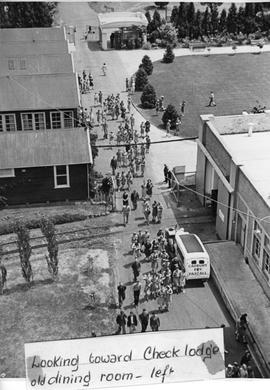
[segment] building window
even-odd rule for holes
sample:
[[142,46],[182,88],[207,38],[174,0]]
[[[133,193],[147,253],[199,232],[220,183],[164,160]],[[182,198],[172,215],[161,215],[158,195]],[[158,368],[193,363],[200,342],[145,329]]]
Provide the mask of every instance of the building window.
[[16,177],[15,176],[15,170],[12,168],[8,169],[0,169],[0,178]]
[[57,188],[66,188],[70,187],[69,168],[70,167],[66,165],[62,165],[60,166],[54,166],[54,187]]
[[24,59],[20,59],[20,70],[26,70],[26,60]]
[[270,276],[270,241],[268,237],[266,235],[264,240],[263,257],[263,270],[267,277],[269,278]]
[[44,113],[23,113],[25,114],[21,114],[22,120],[22,126],[24,131],[35,130],[41,130],[45,129],[45,117]]
[[5,127],[6,131],[16,131],[15,114],[7,114],[3,116],[5,120]]
[[28,114],[21,114],[22,116],[22,127],[24,131],[28,131],[33,130],[33,121],[32,114],[30,113]]
[[253,239],[253,244],[252,253],[255,259],[258,260],[259,260],[261,251],[261,230],[257,222],[255,220],[254,222]]
[[3,128],[3,122],[2,115],[0,115],[0,131],[1,133],[4,129]]
[[69,128],[73,127],[73,112],[71,111],[64,111],[63,114],[64,124],[64,128]]
[[57,129],[62,127],[61,124],[61,113],[59,112],[52,112],[51,115],[51,126],[53,129]]
[[8,70],[15,70],[15,61],[13,59],[9,59],[8,62]]
[[57,112],[52,112],[51,115],[51,126],[53,129],[64,128],[70,128],[74,127],[74,123],[73,112],[71,111],[59,111]]

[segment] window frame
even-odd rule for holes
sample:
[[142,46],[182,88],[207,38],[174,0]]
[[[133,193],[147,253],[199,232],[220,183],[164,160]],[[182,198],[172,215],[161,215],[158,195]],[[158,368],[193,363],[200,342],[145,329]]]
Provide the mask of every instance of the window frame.
[[[69,165],[58,165],[53,167],[54,175],[54,189],[57,189],[70,188],[70,178]],[[67,184],[57,184],[57,177],[61,176],[60,177],[66,176],[67,180],[66,179]],[[66,173],[64,174],[57,174],[57,167],[66,167]]]
[[[0,114],[2,122],[2,129],[4,129],[0,132],[6,132],[4,131],[10,132],[17,131],[17,128],[16,117],[15,113],[9,113],[7,114]],[[14,130],[7,130],[7,124],[6,117],[8,116],[12,116],[14,120]]]
[[[46,123],[45,112],[24,112],[20,114],[21,117],[22,131],[41,131],[46,129]],[[32,126],[32,130],[29,129],[25,130],[24,125],[23,116],[25,115],[31,115]],[[37,129],[36,124],[36,115],[42,115],[43,119],[44,128],[42,129]]]
[[[265,234],[264,240],[263,253],[262,257],[263,257],[262,265],[262,269],[264,273],[269,280],[270,276],[270,240],[268,236],[266,235]],[[268,257],[268,260],[266,260],[266,257]],[[267,265],[266,267],[266,263],[268,263]]]
[[[252,254],[254,258],[257,262],[260,260],[262,252],[262,239],[261,235],[262,233],[258,233],[255,231],[259,230],[262,232],[262,228],[259,225],[257,221],[254,221],[253,230],[253,235],[252,250]],[[258,248],[258,255],[255,248]]]
[[[71,110],[64,110],[62,111],[51,111],[50,113],[50,117],[51,129],[55,129],[66,128],[73,128],[74,126],[74,112]],[[55,113],[56,114],[60,115],[60,127],[53,127],[53,121],[52,117]],[[71,126],[66,126],[66,121],[71,121]],[[65,115],[68,115],[68,118],[65,118]]]

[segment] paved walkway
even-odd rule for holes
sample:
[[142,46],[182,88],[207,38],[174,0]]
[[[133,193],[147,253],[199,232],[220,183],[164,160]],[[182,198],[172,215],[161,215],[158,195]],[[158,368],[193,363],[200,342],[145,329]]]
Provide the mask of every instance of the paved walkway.
[[[162,58],[164,50],[148,51],[139,50],[135,51],[112,51],[104,52],[97,50],[97,46],[91,46],[81,40],[85,27],[85,21],[96,17],[86,3],[79,3],[75,15],[77,30],[77,37],[75,61],[76,71],[81,72],[85,69],[92,72],[96,91],[102,90],[105,96],[109,93],[116,93],[124,90],[125,78],[136,71],[143,55],[148,54],[153,61]],[[257,326],[258,320],[265,319],[265,324],[269,324],[269,304],[247,265],[243,271],[241,256],[233,251],[225,250],[221,255],[214,252],[213,259],[215,274],[222,284],[218,285],[225,294],[230,294],[230,298],[237,312],[248,312],[254,334],[262,348],[266,348],[265,352],[268,358],[268,343],[263,343],[261,337],[270,331],[264,328],[265,325]],[[227,325],[232,333],[233,329],[230,321],[220,306],[216,305],[211,285],[207,284],[204,288],[189,289],[187,294],[174,297],[170,312],[162,315],[161,324],[162,329],[182,328]],[[196,143],[192,141],[183,141],[175,143],[151,145],[150,152],[147,156],[145,178],[151,177],[154,184],[154,198],[162,202],[164,209],[164,215],[162,227],[174,225],[176,220],[173,210],[167,203],[167,194],[168,190],[163,183],[163,164],[166,163],[171,167],[178,165],[185,165],[187,171],[194,171],[196,166]],[[122,237],[115,240],[115,255],[119,260],[117,280],[121,281],[131,280],[130,262],[131,258],[129,252],[130,247],[129,238],[133,231],[149,229],[151,235],[155,235],[159,227],[158,225],[145,226],[142,216],[141,204],[137,210],[131,214],[130,222]],[[109,163],[112,157],[116,153],[116,149],[101,148],[96,163],[96,168],[104,173],[110,172]],[[65,17],[64,21],[70,24],[75,24],[68,3],[60,3]],[[165,132],[152,126],[150,135],[152,141],[165,140]],[[93,94],[83,95],[83,105],[88,107],[93,105]],[[210,54],[231,53],[233,49],[229,48],[212,48]],[[240,350],[231,343],[232,354],[228,357],[230,362],[234,361]],[[250,46],[242,46],[237,49],[237,53],[254,51],[258,49]],[[139,112],[133,110],[137,128],[144,119]],[[175,49],[176,56],[193,54],[187,49]],[[104,61],[108,64],[108,73],[106,77],[101,75],[101,66]],[[127,296],[125,309],[129,308],[132,301],[132,293],[129,287]],[[102,139],[101,129],[95,127],[99,138],[98,144],[103,145],[108,143]],[[121,225],[122,216],[117,213],[110,217]],[[115,131],[118,125],[116,121],[111,121],[108,129]],[[154,310],[153,303],[141,302],[147,309]],[[140,188],[141,179],[134,179],[134,187]],[[143,263],[142,269],[143,273],[149,268],[149,264]],[[270,51],[270,45],[265,45],[262,51]],[[126,99],[126,92],[121,92],[121,98]],[[178,139],[171,135],[170,139]],[[127,282],[128,287],[133,283]],[[215,251],[211,246],[210,251]]]

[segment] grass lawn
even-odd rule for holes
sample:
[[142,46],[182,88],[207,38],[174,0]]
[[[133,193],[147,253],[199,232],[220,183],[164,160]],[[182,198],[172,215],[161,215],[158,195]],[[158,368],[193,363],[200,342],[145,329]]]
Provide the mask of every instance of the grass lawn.
[[[172,64],[164,64],[160,62],[154,63],[154,69],[153,74],[149,77],[149,81],[154,87],[158,97],[164,94],[165,100],[165,106],[172,103],[179,111],[179,106],[183,99],[186,101],[186,108],[185,115],[182,121],[182,132],[184,136],[197,136],[198,129],[200,125],[200,120],[199,115],[203,114],[226,115],[241,114],[242,111],[249,110],[259,103],[269,108],[270,82],[269,71],[270,53],[254,54],[236,54],[234,55],[187,56],[176,58]],[[155,125],[163,128],[161,119],[162,114],[156,115],[155,110],[142,110],[143,114]],[[207,107],[210,91],[214,91],[217,107]],[[134,100],[136,104],[140,104],[140,99],[141,93],[136,93]]]
[[[6,292],[0,298],[0,336],[1,344],[0,367],[0,374],[5,373],[7,377],[25,377],[24,360],[24,343],[34,341],[90,337],[91,331],[95,331],[97,335],[111,334],[116,330],[114,301],[115,281],[114,261],[115,256],[113,236],[104,236],[100,236],[89,240],[71,242],[60,246],[59,257],[59,276],[58,281],[53,282],[48,272],[45,257],[46,249],[35,250],[32,255],[31,261],[34,277],[33,285],[28,289],[22,276],[18,256],[14,256],[4,259],[8,274]],[[91,306],[90,294],[93,290],[96,294],[96,307]],[[95,221],[97,234],[99,231],[99,222]]]

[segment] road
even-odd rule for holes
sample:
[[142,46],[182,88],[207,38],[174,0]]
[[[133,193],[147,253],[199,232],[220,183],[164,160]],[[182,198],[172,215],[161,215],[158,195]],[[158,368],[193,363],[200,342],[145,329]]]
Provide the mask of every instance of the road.
[[[225,347],[228,352],[226,356],[226,363],[238,361],[244,349],[234,341],[234,324],[211,280],[204,285],[197,283],[189,283],[185,293],[173,297],[172,305],[168,313],[160,314],[161,329],[183,329],[213,327],[219,327],[225,324]],[[64,23],[76,25],[77,31],[75,62],[76,71],[80,73],[85,69],[92,72],[96,91],[102,90],[104,95],[121,92],[121,98],[126,99],[126,95],[123,91],[126,77],[134,66],[128,67],[130,52],[119,52],[113,51],[103,52],[98,50],[97,45],[90,45],[82,39],[86,24],[91,24],[91,20],[96,22],[96,15],[89,7],[87,3],[59,3],[60,16]],[[164,213],[165,219],[161,227],[175,224],[175,207],[171,202],[167,202],[168,190],[163,182],[162,164],[166,163],[171,167],[179,165],[186,165],[186,171],[195,171],[196,165],[196,143],[192,141],[186,141],[164,144],[158,144],[151,146],[150,153],[147,157],[145,178],[151,178],[155,186],[153,199],[161,201],[164,207]],[[115,242],[118,281],[126,283],[128,292],[124,307],[126,311],[131,308],[132,300],[131,286],[132,274],[130,266],[133,257],[129,254],[130,248],[130,237],[132,232],[145,229],[140,203],[138,210],[132,213],[130,223],[122,236],[117,235]],[[116,149],[101,148],[96,163],[96,169],[104,173],[110,173],[109,163],[112,157],[116,153]],[[196,218],[196,223],[192,224],[192,218],[190,218],[189,232],[197,232],[198,226],[203,227],[202,231],[206,238],[213,239],[213,224],[204,223],[204,216],[200,219]],[[151,128],[151,140],[165,140],[165,134],[161,129]],[[153,302],[141,302],[139,306],[139,313],[145,306],[149,311],[157,309],[157,304]],[[83,95],[83,105],[87,108],[93,104],[93,94]],[[115,223],[121,223],[122,217],[120,213],[115,213],[108,217]],[[141,52],[132,51],[132,64],[140,62]],[[108,73],[106,77],[101,75],[101,66],[104,61],[108,66]],[[144,118],[134,109],[135,120],[137,127]],[[101,129],[95,128],[99,137],[98,146],[106,143],[102,138]],[[149,230],[153,238],[159,227],[150,224]],[[143,262],[142,272],[149,271],[150,265]],[[112,121],[109,125],[109,130],[115,131],[117,124]],[[134,186],[139,189],[142,179],[135,179]],[[178,139],[171,135],[169,139]]]

